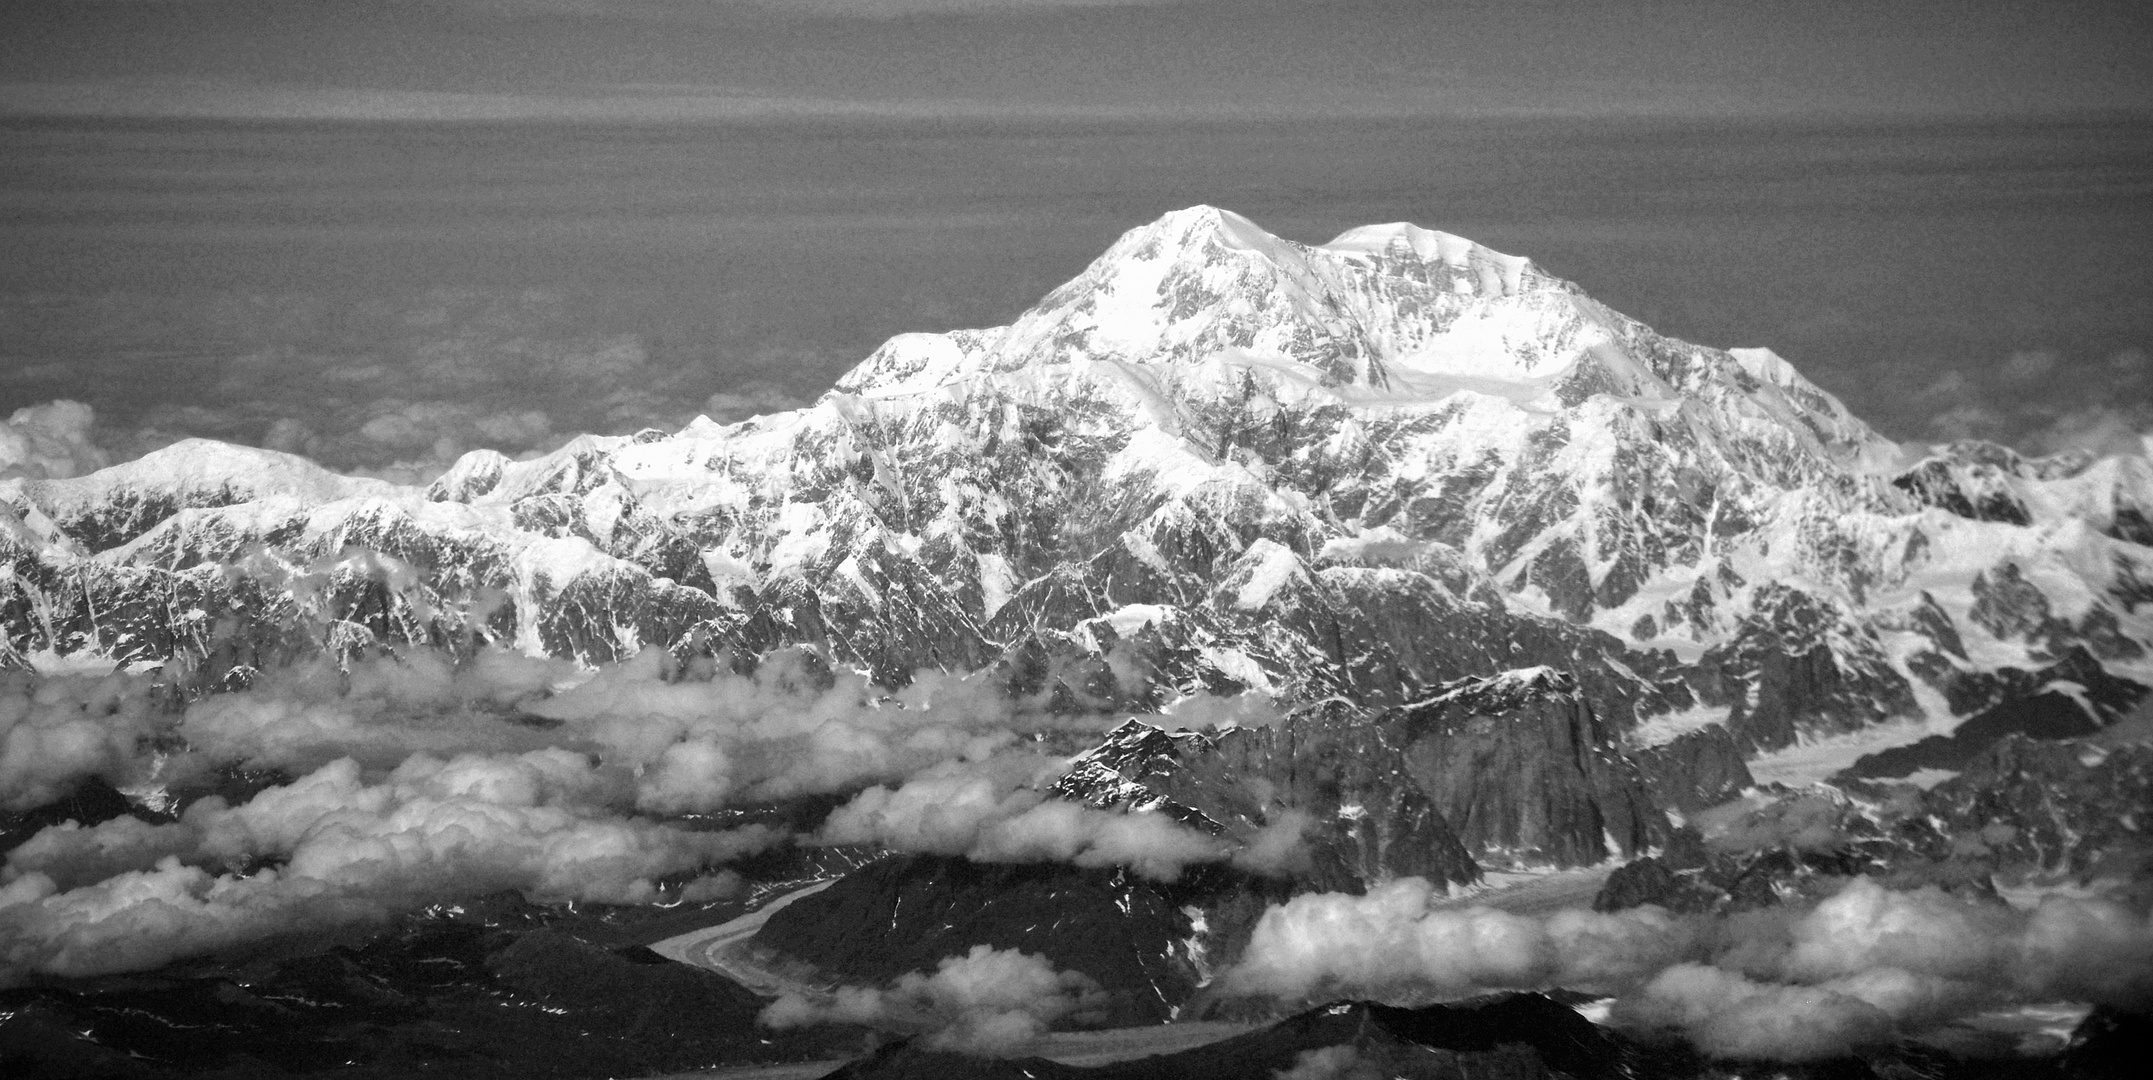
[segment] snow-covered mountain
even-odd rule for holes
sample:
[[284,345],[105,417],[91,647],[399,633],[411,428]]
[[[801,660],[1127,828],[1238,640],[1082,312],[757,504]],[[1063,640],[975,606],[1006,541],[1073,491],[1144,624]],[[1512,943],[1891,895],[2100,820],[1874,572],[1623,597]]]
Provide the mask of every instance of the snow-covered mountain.
[[730,425],[579,439],[535,461],[473,451],[426,489],[336,475],[290,455],[193,439],[81,478],[0,483],[0,664],[68,654],[191,662],[210,684],[301,652],[411,641],[462,648],[478,641],[602,661],[653,645],[750,657],[781,644],[810,643],[894,686],[920,668],[995,669],[1010,689],[1074,710],[1154,706],[1189,693],[1246,689],[1389,708],[1425,700],[1450,681],[1542,664],[1568,672],[1610,734],[1641,754],[1715,728],[1750,749],[1902,719],[1916,736],[1995,704],[1988,689],[2082,651],[2116,677],[2153,682],[2153,472],[2141,458],[2029,460],[1995,446],[1962,443],[1923,457],[1885,439],[1767,349],[1714,349],[1664,337],[1522,259],[1407,224],[1360,227],[1318,247],[1280,240],[1233,213],[1196,206],[1129,232],[1086,270],[1005,327],[894,337],[810,407]]

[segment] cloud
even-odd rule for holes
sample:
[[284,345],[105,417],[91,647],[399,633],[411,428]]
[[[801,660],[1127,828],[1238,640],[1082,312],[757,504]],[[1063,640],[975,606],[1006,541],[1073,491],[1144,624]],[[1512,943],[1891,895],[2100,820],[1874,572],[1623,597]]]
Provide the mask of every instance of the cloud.
[[[345,756],[380,771],[411,753],[517,752],[555,745],[586,751],[636,773],[647,810],[712,810],[734,799],[758,800],[858,789],[867,784],[900,779],[944,761],[985,761],[1024,736],[1053,730],[1087,736],[1104,730],[1107,720],[1053,716],[1008,699],[991,680],[922,670],[904,690],[888,692],[857,673],[830,673],[809,650],[771,654],[751,675],[736,675],[705,656],[678,663],[661,647],[590,671],[570,662],[486,649],[462,659],[438,650],[413,648],[338,664],[320,658],[262,674],[247,690],[204,697],[179,711],[165,707],[156,676],[0,675],[0,777],[13,777],[0,796],[24,807],[48,801],[86,775],[134,778],[157,756],[164,782],[184,783],[219,763],[304,771]],[[172,737],[179,745],[156,750],[148,741]]]
[[1622,1001],[1620,1022],[1631,1027],[1680,1030],[1701,1050],[1715,1057],[1801,1061],[1844,1056],[1857,1050],[1887,1043],[1896,1036],[1891,1016],[1860,998],[1817,987],[1761,984],[1709,965],[1681,964],[1663,971],[1633,997]]
[[2060,354],[2051,349],[2014,350],[2002,363],[2002,373],[2006,379],[2016,382],[2025,382],[2040,378],[2052,372],[2061,360]]
[[[86,471],[191,437],[214,438],[304,455],[334,468],[405,482],[428,482],[466,450],[486,447],[517,458],[553,450],[574,433],[627,434],[647,428],[678,431],[705,405],[720,421],[798,406],[799,393],[845,367],[851,357],[809,345],[787,345],[730,336],[684,346],[681,331],[667,327],[681,309],[625,311],[619,291],[590,285],[578,289],[436,288],[353,296],[306,291],[223,292],[193,307],[154,293],[127,291],[72,297],[54,317],[65,332],[95,336],[116,316],[153,327],[158,335],[201,336],[231,343],[186,394],[143,397],[119,380],[62,367],[38,378],[96,384],[99,428],[81,403],[57,402],[22,411],[0,429],[0,471],[42,476]],[[102,374],[123,373],[115,360]]]
[[1248,727],[1275,728],[1284,722],[1287,713],[1272,696],[1257,691],[1229,695],[1215,694],[1191,694],[1172,703],[1155,716],[1138,718],[1168,730],[1202,730],[1207,728],[1230,729]]
[[732,423],[752,417],[802,408],[810,402],[768,382],[750,382],[734,388],[711,394],[702,405],[701,414],[721,424]]
[[[190,705],[172,728],[186,749],[161,765],[168,782],[182,783],[223,762],[302,772],[346,756],[373,770],[387,769],[410,753],[512,753],[557,746],[590,753],[634,775],[633,803],[645,812],[668,814],[711,811],[735,802],[857,790],[867,784],[899,779],[949,760],[985,761],[1029,732],[1064,729],[1090,732],[1104,723],[1027,713],[987,681],[924,671],[903,691],[887,693],[858,674],[824,674],[805,651],[773,655],[750,676],[721,671],[708,657],[677,664],[663,649],[651,648],[629,660],[584,672],[573,663],[488,649],[461,660],[426,649],[353,661],[344,670],[322,660],[266,674],[246,691],[209,696]],[[116,750],[93,759],[98,768],[120,769]],[[123,743],[140,733],[138,723],[111,737]]]
[[715,865],[768,847],[778,836],[761,826],[723,832],[697,831],[621,814],[610,808],[626,800],[633,778],[581,754],[556,748],[515,755],[410,756],[379,783],[367,783],[356,760],[341,759],[233,808],[214,796],[192,804],[177,822],[151,826],[127,817],[88,828],[72,823],[43,831],[9,854],[0,882],[0,986],[37,974],[78,977],[155,968],[180,957],[380,921],[396,913],[510,889],[540,900],[635,904],[668,898],[661,880],[696,878],[703,894],[724,883],[704,872]]
[[827,818],[818,838],[832,844],[872,844],[898,850],[963,856],[979,862],[1058,862],[1087,867],[1125,866],[1156,880],[1173,881],[1192,863],[1226,860],[1231,852],[1226,843],[1159,814],[1101,811],[1009,784],[1004,769],[949,766],[893,788],[869,787]]
[[81,781],[96,775],[120,787],[144,777],[150,765],[145,746],[169,721],[154,696],[156,675],[116,673],[103,676],[65,674],[41,677],[31,672],[0,672],[0,810],[24,810],[47,804],[71,792]]
[[1342,1045],[1305,1050],[1298,1054],[1290,1068],[1273,1072],[1274,1080],[1384,1080],[1386,1073],[1376,1065],[1365,1060],[1354,1045]]
[[[808,653],[781,654],[767,659],[752,677],[720,672],[707,659],[668,677],[669,657],[654,648],[629,661],[602,668],[594,678],[528,708],[531,715],[560,721],[618,761],[643,771],[638,803],[650,811],[673,812],[714,809],[730,801],[778,799],[803,794],[856,790],[865,784],[900,778],[947,760],[984,760],[1026,732],[1071,725],[1068,721],[1024,713],[987,681],[924,671],[904,690],[889,694],[855,673],[836,674],[821,686]],[[1097,721],[1080,721],[1076,728],[1098,728]]]
[[[831,675],[804,652],[776,654],[749,677],[722,671],[707,657],[679,664],[659,649],[591,673],[564,662],[489,650],[461,659],[424,649],[352,661],[345,669],[318,661],[264,674],[250,688],[177,706],[154,675],[0,675],[0,804],[17,811],[53,802],[93,775],[185,810],[176,821],[119,820],[48,828],[14,849],[0,876],[0,985],[37,974],[78,975],[151,968],[180,957],[369,923],[424,905],[507,889],[542,899],[630,903],[727,895],[741,884],[722,864],[780,839],[764,831],[707,832],[658,819],[753,800],[858,788],[952,760],[1026,779],[1051,767],[1052,759],[1003,752],[1025,729],[1070,726],[1071,721],[1026,715],[987,684],[931,673],[894,695],[855,675]],[[1048,809],[991,833],[991,852],[1004,858],[1163,859],[1155,822],[1064,820]],[[298,777],[235,806],[211,796],[186,804],[233,763]]]
[[2085,453],[2097,456],[2121,454],[2144,455],[2148,452],[2147,433],[2153,430],[2153,405],[2141,404],[2124,406],[2095,404],[2064,413],[2030,435],[2026,441],[2027,449],[2037,454]]
[[[950,761],[984,762],[1028,734],[1049,731],[1096,734],[1106,721],[1039,714],[1007,699],[989,680],[924,671],[904,690],[889,693],[855,673],[829,673],[807,651],[776,653],[745,677],[721,670],[707,657],[678,664],[661,648],[589,672],[570,662],[486,649],[463,659],[423,648],[336,664],[320,659],[265,673],[248,690],[208,696],[175,711],[153,675],[0,675],[0,806],[21,809],[49,803],[92,774],[120,784],[188,785],[227,763],[302,773],[347,756],[377,775],[418,751],[437,755],[521,753],[557,746],[591,754],[633,776],[632,801],[644,812],[705,812],[736,802],[858,790]],[[1046,760],[1018,754],[1033,770]]]
[[322,657],[266,673],[245,691],[203,697],[187,707],[175,730],[201,764],[238,763],[252,768],[307,772],[338,758],[350,757],[373,769],[389,769],[412,753],[518,752],[543,748],[559,741],[552,732],[510,719],[518,707],[546,699],[556,686],[586,677],[574,663],[487,649],[460,663],[443,653],[421,649],[400,656],[359,659],[341,668]]
[[95,418],[91,407],[76,401],[60,400],[16,410],[5,422],[0,422],[0,480],[17,475],[34,479],[74,477],[111,465],[111,455],[90,440]]
[[1439,894],[1420,879],[1401,879],[1360,895],[1304,895],[1265,911],[1240,964],[1220,976],[1220,985],[1234,992],[1299,999],[1560,986],[1617,996],[1610,1022],[1633,1031],[1675,1033],[1717,1056],[1804,1060],[1835,1056],[1898,1038],[1999,1003],[2060,999],[2141,1008],[2153,1000],[2153,920],[2117,903],[2052,896],[2030,909],[1962,899],[1931,889],[1895,891],[1863,878],[1807,908],[1779,908],[1722,918],[1677,918],[1652,907],[1610,914],[1567,910],[1542,917],[1433,905]]
[[2005,417],[1995,410],[1978,404],[1965,404],[1952,407],[1931,417],[1929,427],[1932,434],[1945,441],[1997,438],[2005,425]]
[[1305,817],[1287,811],[1244,836],[1216,838],[1158,814],[1095,810],[1036,791],[1067,764],[1030,748],[1023,735],[1051,731],[1096,735],[1108,721],[1031,713],[987,681],[924,671],[904,690],[887,693],[856,674],[829,674],[806,652],[777,653],[747,677],[721,670],[708,657],[678,663],[660,648],[588,673],[569,662],[489,650],[461,659],[429,649],[335,663],[320,658],[263,674],[246,690],[205,697],[174,711],[148,676],[38,678],[17,674],[0,683],[0,721],[9,725],[0,761],[0,799],[19,809],[51,802],[86,776],[170,788],[204,787],[226,764],[302,775],[344,760],[371,778],[399,769],[414,756],[496,756],[558,751],[587,755],[621,779],[617,798],[641,813],[674,815],[815,793],[857,792],[823,827],[821,840],[960,855],[991,862],[1064,862],[1081,866],[1123,866],[1169,881],[1191,863],[1229,860],[1252,872],[1283,875],[1306,865]]
[[1309,870],[1312,856],[1305,842],[1306,831],[1315,822],[1311,816],[1298,809],[1277,810],[1271,820],[1245,839],[1244,845],[1233,853],[1232,862],[1239,868],[1268,876],[1284,877]]
[[[346,463],[349,472],[409,484],[429,484],[470,448],[494,449],[512,457],[527,458],[565,442],[547,411],[529,408],[494,408],[465,401],[384,399],[371,403],[361,413],[344,418],[341,432],[320,435],[307,420],[284,416],[273,423],[261,441],[264,446],[328,462]],[[316,418],[316,424],[333,418]]]
[[1648,907],[1614,914],[1569,911],[1545,918],[1514,915],[1486,908],[1441,909],[1430,906],[1442,893],[1422,878],[1404,878],[1372,888],[1365,896],[1309,893],[1268,909],[1257,923],[1242,963],[1222,976],[1222,984],[1236,992],[1298,1000],[1417,989],[1449,991],[1553,986],[1602,991],[1622,987],[1687,955],[1694,939],[1688,924]]
[[882,989],[846,987],[827,995],[786,994],[764,1010],[758,1022],[778,1029],[837,1022],[928,1033],[928,1043],[938,1048],[981,1054],[1005,1054],[1020,1050],[1061,1020],[1096,1006],[1105,997],[1095,982],[1081,973],[1056,971],[1044,956],[977,945],[966,956],[944,958],[932,974],[907,973]]
[[1929,411],[1926,435],[1946,441],[1969,439],[2005,442],[2035,456],[2079,451],[2096,455],[2145,453],[2143,435],[2153,428],[2153,400],[2148,399],[2153,362],[2142,347],[2121,348],[2104,360],[2091,356],[2074,357],[2046,347],[2017,350],[1990,367],[1975,366],[1944,371],[1914,393],[1913,399]]

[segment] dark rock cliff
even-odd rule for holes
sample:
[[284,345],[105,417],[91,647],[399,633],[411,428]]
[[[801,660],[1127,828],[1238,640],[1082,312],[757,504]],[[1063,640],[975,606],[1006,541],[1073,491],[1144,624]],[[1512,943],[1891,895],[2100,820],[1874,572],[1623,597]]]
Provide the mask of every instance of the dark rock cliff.
[[1460,680],[1429,699],[1396,712],[1408,769],[1464,843],[1479,859],[1572,866],[1596,863],[1614,855],[1630,855],[1665,841],[1671,833],[1665,814],[1653,803],[1640,769],[1620,752],[1569,675],[1548,669],[1527,669],[1484,679]]

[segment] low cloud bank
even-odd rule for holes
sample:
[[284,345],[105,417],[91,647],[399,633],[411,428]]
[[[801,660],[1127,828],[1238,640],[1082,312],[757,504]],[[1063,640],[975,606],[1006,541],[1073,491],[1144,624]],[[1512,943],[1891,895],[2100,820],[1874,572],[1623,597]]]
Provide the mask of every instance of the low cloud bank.
[[707,660],[670,674],[667,656],[653,649],[633,660],[606,668],[589,681],[528,708],[532,715],[560,721],[639,770],[637,805],[646,810],[671,813],[708,810],[732,803],[849,790],[955,759],[981,760],[1016,742],[1022,733],[1067,726],[1096,730],[1101,724],[1027,714],[987,682],[926,671],[902,691],[887,693],[856,674],[818,677],[806,653],[768,660],[752,678],[712,672]]
[[125,817],[87,828],[71,822],[44,830],[9,853],[0,880],[0,986],[33,974],[85,976],[154,968],[179,957],[371,922],[431,904],[515,889],[541,900],[643,903],[665,898],[660,879],[706,876],[716,864],[763,849],[778,837],[762,827],[703,833],[612,812],[633,783],[627,774],[572,751],[556,748],[515,755],[410,756],[379,783],[367,783],[356,760],[341,758],[290,784],[271,787],[236,808],[213,796],[193,803],[177,821],[157,825]]
[[2030,909],[1961,900],[1936,890],[1892,891],[1863,878],[1810,908],[1768,910],[1720,919],[1680,918],[1651,907],[1610,914],[1574,910],[1530,917],[1481,908],[1431,908],[1439,891],[1420,879],[1402,879],[1362,895],[1306,895],[1269,909],[1258,923],[1242,964],[1220,976],[1224,988],[1291,999],[1564,987],[1616,996],[1611,1022],[1635,1032],[1679,1034],[1711,1055],[1805,1061],[1834,1056],[1929,1028],[1981,1008],[2014,1001],[2062,1000],[2142,1006],[2153,1002],[2153,924],[2146,915],[2109,902],[2053,897]]
[[983,775],[917,779],[898,788],[871,787],[829,816],[820,837],[827,843],[877,844],[897,850],[962,856],[978,862],[1063,862],[1086,867],[1123,865],[1156,880],[1175,881],[1189,863],[1225,860],[1228,849],[1213,837],[1156,814],[1099,811],[1027,789],[1009,790]]
[[[806,652],[774,655],[751,677],[721,671],[705,657],[679,665],[661,649],[589,673],[570,662],[491,651],[460,661],[426,650],[352,663],[346,671],[324,661],[269,674],[246,691],[203,698],[189,706],[172,730],[188,748],[183,756],[160,763],[161,776],[178,783],[222,761],[298,773],[349,756],[370,769],[390,769],[408,753],[513,753],[558,746],[592,753],[633,776],[629,801],[639,810],[657,814],[707,813],[734,804],[856,789],[953,760],[985,760],[1015,743],[1023,733],[1059,728],[1097,729],[1101,723],[1027,714],[985,682],[926,672],[902,691],[890,693],[853,674],[828,675]],[[112,779],[134,775],[113,754],[84,751],[75,774],[101,770]]]
[[[39,479],[76,477],[191,437],[210,438],[303,455],[339,471],[411,484],[429,483],[469,449],[487,448],[521,459],[552,451],[580,432],[627,435],[646,428],[677,432],[700,414],[723,424],[810,405],[814,371],[841,372],[849,359],[811,349],[770,345],[736,348],[713,364],[672,366],[659,362],[642,334],[588,330],[589,313],[570,297],[525,290],[512,294],[438,292],[414,297],[406,311],[355,312],[339,304],[333,316],[301,297],[288,297],[298,310],[278,311],[275,301],[260,306],[272,325],[219,329],[271,340],[223,359],[192,399],[132,403],[98,425],[91,405],[65,398],[0,415],[0,476]],[[352,349],[321,340],[355,332],[369,358],[355,363]],[[372,385],[375,392],[349,393],[356,385]],[[306,327],[318,320],[352,325]],[[171,313],[183,323],[200,313]]]
[[149,758],[143,749],[169,721],[156,694],[156,676],[119,673],[102,676],[66,675],[45,677],[18,671],[0,673],[0,811],[21,811],[49,803],[70,793],[83,780],[97,775],[119,784],[129,783],[148,771]]
[[2045,347],[2009,352],[1992,365],[1977,364],[1950,369],[1909,394],[1910,401],[1929,410],[1926,436],[1946,441],[1977,439],[2006,443],[2034,455],[2068,453],[2145,455],[2153,424],[2153,360],[2143,348],[2127,347],[2105,356],[2070,355]]
[[[48,828],[8,853],[0,869],[0,986],[35,975],[84,975],[152,968],[174,959],[385,919],[398,913],[506,889],[543,899],[622,903],[711,898],[738,884],[723,864],[783,839],[763,831],[703,832],[676,819],[747,803],[868,788],[832,819],[823,839],[973,855],[979,859],[1128,865],[1167,878],[1189,863],[1233,857],[1235,847],[1156,815],[1110,814],[1048,799],[1031,789],[1058,768],[1024,735],[1064,729],[1093,734],[1105,721],[1035,715],[985,682],[929,673],[895,694],[854,675],[834,675],[804,651],[774,655],[750,677],[722,671],[708,658],[679,662],[658,649],[592,673],[568,662],[491,651],[464,658],[418,649],[337,666],[322,660],[264,674],[249,689],[188,701],[158,674],[0,674],[0,808],[17,811],[52,803],[92,776],[180,814],[159,824],[131,818]],[[202,793],[226,783],[234,766],[290,779],[235,805]],[[1290,860],[1293,841],[1284,822],[1246,845],[1248,859]]]
[[1364,1059],[1356,1047],[1349,1044],[1301,1051],[1288,1069],[1273,1071],[1274,1080],[1386,1080],[1388,1074],[1375,1064]]
[[1448,992],[1561,985],[1585,991],[1616,992],[1691,954],[1696,928],[1654,907],[1611,914],[1569,910],[1545,917],[1515,915],[1482,907],[1445,909],[1429,906],[1446,893],[1421,878],[1404,878],[1376,887],[1363,896],[1335,893],[1303,895],[1268,910],[1258,922],[1242,963],[1221,976],[1223,987],[1236,992],[1290,998],[1320,998],[1421,989]]
[[90,406],[70,400],[61,400],[17,410],[0,425],[0,480],[18,476],[33,479],[66,478],[94,471],[111,463],[111,455],[90,439],[95,417]]
[[764,1010],[758,1021],[767,1026],[782,1029],[834,1022],[926,1033],[930,1046],[979,1054],[1007,1054],[1024,1048],[1059,1021],[1100,1005],[1105,997],[1095,981],[1080,973],[1055,970],[1044,956],[977,945],[966,956],[944,958],[932,974],[907,973],[884,988],[844,987],[827,996],[784,995]]
[[[961,856],[983,863],[1059,862],[1084,867],[1125,866],[1156,881],[1175,881],[1191,864],[1229,861],[1258,873],[1279,874],[1306,864],[1308,855],[1300,840],[1308,819],[1289,811],[1265,828],[1244,837],[1217,837],[1155,812],[1105,811],[1058,799],[1023,785],[1043,777],[1021,775],[1027,760],[1006,758],[988,763],[946,765],[896,787],[869,787],[828,817],[817,839],[830,844],[871,844],[902,851]],[[1045,762],[1050,771],[1061,763]]]

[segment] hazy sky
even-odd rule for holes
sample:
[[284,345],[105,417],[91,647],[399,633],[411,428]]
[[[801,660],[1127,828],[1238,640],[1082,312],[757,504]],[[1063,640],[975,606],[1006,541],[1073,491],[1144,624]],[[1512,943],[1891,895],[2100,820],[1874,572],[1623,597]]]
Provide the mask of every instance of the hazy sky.
[[2153,108],[2153,18],[2140,0],[1784,0],[1764,4],[1697,0],[518,0],[8,0],[0,49],[6,105],[16,110],[181,111],[323,115],[496,115],[571,111],[672,116],[774,110],[950,114],[1020,112],[1743,114],[1998,112]]
[[0,413],[65,397],[94,406],[105,444],[122,457],[188,434],[275,445],[343,466],[421,476],[470,446],[539,451],[579,431],[675,425],[702,411],[724,419],[812,398],[890,334],[1007,322],[1134,226],[1195,202],[1226,206],[1293,240],[1318,243],[1355,224],[1410,219],[1528,257],[1665,332],[1712,345],[1772,346],[1895,439],[1992,438],[2038,450],[2127,442],[2153,419],[2153,2],[1381,0],[0,0],[0,399]]

